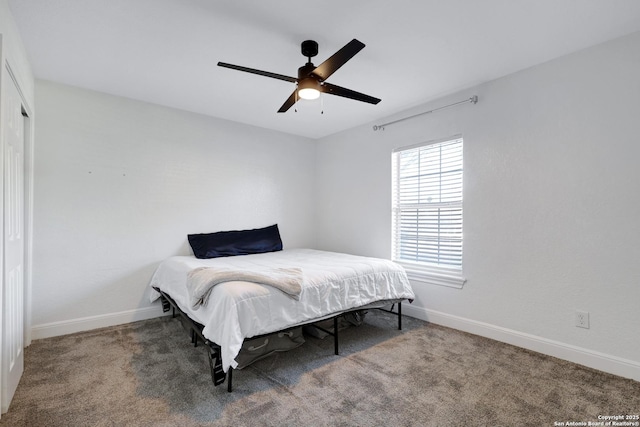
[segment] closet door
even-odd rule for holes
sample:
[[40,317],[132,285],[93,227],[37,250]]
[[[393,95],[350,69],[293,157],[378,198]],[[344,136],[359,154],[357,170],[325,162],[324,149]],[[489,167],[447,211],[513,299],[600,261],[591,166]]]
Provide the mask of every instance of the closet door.
[[14,81],[4,69],[5,73],[2,115],[3,115],[4,150],[3,155],[3,204],[4,232],[3,253],[2,344],[1,402],[2,412],[6,412],[17,387],[24,368],[24,225],[24,122],[22,100]]

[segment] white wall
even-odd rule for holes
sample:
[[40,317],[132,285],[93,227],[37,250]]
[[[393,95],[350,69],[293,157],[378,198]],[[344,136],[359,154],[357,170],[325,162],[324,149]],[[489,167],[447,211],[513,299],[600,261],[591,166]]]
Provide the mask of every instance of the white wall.
[[314,246],[314,206],[315,142],[303,138],[38,80],[36,84],[36,99],[40,117],[36,124],[33,315],[34,338],[159,315],[157,302],[151,310],[146,287],[159,261],[169,256],[190,253],[186,234],[233,229],[256,228],[278,223],[285,247]]
[[34,79],[27,55],[25,50],[18,30],[8,5],[8,0],[0,0],[0,58],[2,58],[2,66],[4,71],[5,63],[9,64],[19,85],[25,100],[30,104],[29,107],[33,108],[34,84]]
[[[409,115],[479,95],[479,104],[464,104],[390,126],[374,133],[371,126],[364,126],[322,139],[318,146],[318,248],[384,257],[390,257],[390,156],[393,148],[460,134],[464,136],[464,274],[468,280],[463,290],[414,283],[418,298],[407,312],[431,320],[521,344],[564,357],[563,352],[573,353],[568,358],[602,359],[596,367],[618,363],[631,368],[621,374],[640,378],[640,308],[640,166],[640,32],[494,81],[430,103],[390,119]],[[590,312],[591,329],[574,327],[574,310]]]

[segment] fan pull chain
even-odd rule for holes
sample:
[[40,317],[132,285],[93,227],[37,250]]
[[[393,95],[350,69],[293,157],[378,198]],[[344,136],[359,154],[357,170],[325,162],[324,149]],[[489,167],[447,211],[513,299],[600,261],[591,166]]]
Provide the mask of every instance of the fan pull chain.
[[325,114],[324,113],[324,94],[322,93],[320,94],[321,106],[321,115]]
[[297,108],[298,96],[297,84],[296,86],[295,94],[295,98],[294,106],[295,104],[294,111],[296,113],[298,112]]

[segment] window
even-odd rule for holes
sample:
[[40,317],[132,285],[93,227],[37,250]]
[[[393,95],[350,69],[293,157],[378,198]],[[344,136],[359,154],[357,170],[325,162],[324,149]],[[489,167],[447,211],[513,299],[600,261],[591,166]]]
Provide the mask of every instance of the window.
[[462,287],[464,281],[462,277],[463,223],[463,138],[459,136],[432,142],[395,150],[392,157],[392,259],[404,266],[410,278],[429,283],[457,287]]

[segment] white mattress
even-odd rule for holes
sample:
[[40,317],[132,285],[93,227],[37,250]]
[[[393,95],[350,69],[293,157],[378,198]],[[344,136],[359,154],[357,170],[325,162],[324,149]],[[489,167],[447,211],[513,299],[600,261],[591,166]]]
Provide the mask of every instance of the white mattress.
[[[377,301],[407,299],[413,299],[414,295],[404,270],[401,266],[389,260],[306,249],[291,249],[269,253],[209,259],[198,259],[192,256],[176,256],[162,262],[151,279],[150,286],[158,288],[172,297],[181,309],[197,322],[204,326],[203,336],[221,346],[223,370],[237,366],[235,359],[245,338],[273,332],[326,317],[332,314],[367,305]],[[219,284],[213,288],[207,305],[195,310],[191,309],[186,287],[187,273],[193,269],[205,266],[237,269],[278,268],[301,268],[305,279],[298,302],[280,290],[264,285],[246,282],[230,282]],[[152,301],[159,297],[158,292],[152,291]]]

